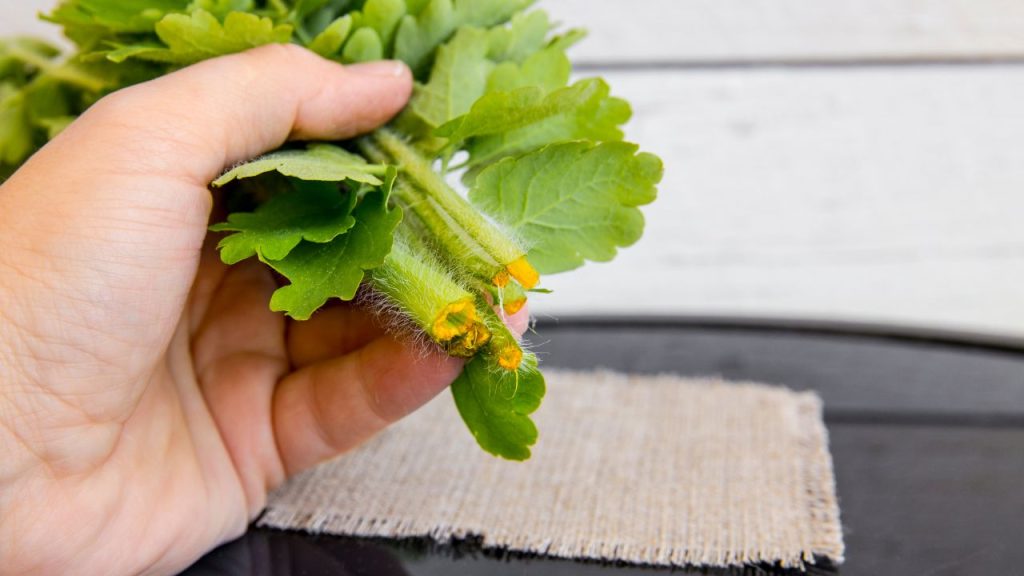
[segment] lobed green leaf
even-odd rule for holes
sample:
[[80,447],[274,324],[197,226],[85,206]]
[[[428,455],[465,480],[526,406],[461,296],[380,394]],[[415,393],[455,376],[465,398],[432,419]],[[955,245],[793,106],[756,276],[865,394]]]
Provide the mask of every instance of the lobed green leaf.
[[184,11],[192,0],[65,0],[46,18],[51,21],[63,25],[66,32],[71,32],[72,38],[75,32],[87,28],[106,31],[108,33],[142,33],[152,31],[155,24],[168,14]]
[[468,112],[476,101],[485,93],[489,76],[495,65],[487,57],[490,47],[490,40],[486,31],[476,28],[462,28],[451,41],[438,49],[436,62],[429,82],[417,89],[408,109],[410,114],[416,115],[421,122],[432,130],[451,120]]
[[546,390],[544,377],[537,368],[537,358],[528,353],[519,372],[508,372],[493,365],[493,359],[486,355],[478,355],[467,363],[462,373],[450,387],[459,412],[476,440],[485,451],[507,459],[520,461],[528,459],[531,454],[530,447],[536,443],[538,436],[537,428],[529,416],[539,407]]
[[287,279],[290,284],[277,290],[272,297],[270,305],[272,310],[286,313],[297,320],[306,320],[332,298],[351,300],[355,295],[367,272],[381,266],[391,251],[395,231],[402,218],[401,209],[388,209],[386,192],[378,190],[367,194],[353,212],[356,223],[348,232],[327,243],[302,242],[282,260],[266,261],[268,265]]
[[522,62],[530,56],[545,47],[548,34],[552,27],[546,12],[538,11],[516,13],[511,19],[509,26],[493,28],[489,34],[490,51],[489,55],[490,59],[499,62]]
[[239,166],[229,171],[213,182],[213,186],[221,187],[236,179],[252,178],[268,172],[275,171],[287,176],[309,181],[339,182],[347,180],[379,187],[384,182],[378,177],[385,172],[386,168],[379,165],[370,165],[363,157],[350,153],[339,147],[327,144],[313,144],[302,150],[287,150],[275,152]]
[[610,96],[610,88],[601,78],[584,79],[571,86],[546,93],[542,87],[528,86],[509,91],[491,92],[480,99],[467,114],[440,127],[436,132],[437,136],[448,138],[452,148],[461,147],[470,153],[470,167],[482,166],[508,156],[518,155],[548,144],[576,140],[617,141],[622,139],[623,133],[620,126],[630,119],[631,111],[626,101]]
[[618,247],[626,247],[636,242],[643,232],[644,218],[638,207],[656,199],[656,184],[661,180],[662,164],[657,157],[645,153],[637,154],[638,146],[620,142],[595,145],[587,142],[572,142],[553,145],[518,158],[508,158],[482,171],[470,193],[470,200],[478,208],[507,226],[530,247],[528,259],[542,273],[552,274],[577,268],[587,261],[608,261],[614,258]]
[[257,255],[263,260],[275,261],[284,259],[303,241],[314,243],[328,243],[350,230],[357,222],[352,214],[357,195],[353,192],[343,193],[333,183],[313,182],[302,183],[293,191],[276,195],[252,213],[232,213],[225,223],[214,225],[210,229],[215,232],[236,232],[222,240],[219,244],[221,259],[227,264],[234,264]]
[[428,66],[436,49],[450,38],[460,27],[470,26],[487,28],[505,22],[532,4],[536,0],[431,0],[427,2],[418,2],[417,10],[412,10],[402,20],[398,27],[395,40],[394,57],[404,61],[412,68],[417,77],[424,77],[429,70]]
[[274,43],[287,43],[291,40],[293,28],[286,24],[275,25],[272,19],[245,12],[229,12],[222,23],[214,14],[202,9],[198,9],[189,14],[169,14],[155,24],[155,33],[163,45],[152,42],[128,45],[119,45],[106,56],[113,62],[122,62],[131,58],[183,66],[214,57],[240,52],[251,48]]
[[351,32],[352,26],[352,18],[349,14],[335,20],[308,43],[307,47],[314,52],[326,58],[333,58],[338,54]]
[[563,87],[568,83],[570,68],[569,61],[562,52],[544,47],[550,25],[546,14],[538,11],[527,14],[516,14],[509,26],[498,26],[487,30],[469,26],[461,27],[453,38],[438,48],[429,80],[426,84],[418,84],[411,101],[399,121],[399,125],[426,149],[436,148],[433,135],[437,128],[469,112],[474,104],[488,91],[509,90],[527,85],[539,85],[548,92]]

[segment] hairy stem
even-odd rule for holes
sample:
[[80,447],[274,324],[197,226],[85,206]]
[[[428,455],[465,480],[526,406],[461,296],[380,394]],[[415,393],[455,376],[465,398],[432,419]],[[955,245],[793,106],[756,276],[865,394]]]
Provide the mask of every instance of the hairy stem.
[[446,271],[427,253],[412,248],[399,236],[384,265],[373,271],[372,280],[375,289],[386,296],[393,302],[451,356],[472,357],[491,339],[491,332],[477,308],[475,297],[448,275]]
[[397,134],[385,128],[376,131],[372,137],[377,152],[387,156],[399,165],[401,169],[430,202],[437,212],[446,216],[468,234],[483,251],[497,262],[500,268],[492,279],[497,284],[502,285],[508,279],[498,275],[504,273],[517,279],[529,289],[540,279],[525,258],[525,250],[505,235],[499,228],[489,221],[445,182],[444,178],[433,170],[431,163],[410,146]]
[[[435,199],[415,186],[408,178],[400,178],[395,184],[392,192],[394,196],[407,212],[413,226],[423,232],[429,239],[429,243],[443,255],[447,264],[460,269],[469,276],[480,279],[487,283],[503,272],[504,267],[482,248],[473,236],[441,208]],[[360,150],[370,161],[381,164],[387,164],[395,161],[368,138],[359,140]]]

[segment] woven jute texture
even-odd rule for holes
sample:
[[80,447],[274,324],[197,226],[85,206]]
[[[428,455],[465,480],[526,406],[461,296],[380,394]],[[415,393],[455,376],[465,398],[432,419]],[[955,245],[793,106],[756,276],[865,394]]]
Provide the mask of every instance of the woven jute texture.
[[549,372],[547,398],[535,417],[542,434],[531,459],[524,463],[505,462],[484,454],[467,433],[447,393],[357,451],[295,478],[272,496],[261,526],[358,536],[429,537],[441,542],[465,538],[481,539],[484,547],[562,557],[661,565],[734,566],[761,562],[796,568],[822,558],[842,562],[843,546],[830,454],[818,396],[775,387],[663,376],[634,376],[603,372]]

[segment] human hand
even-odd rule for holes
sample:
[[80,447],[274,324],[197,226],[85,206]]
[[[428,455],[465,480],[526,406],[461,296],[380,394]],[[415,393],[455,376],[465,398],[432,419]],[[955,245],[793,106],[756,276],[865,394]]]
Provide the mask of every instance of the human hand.
[[292,322],[268,310],[267,302],[277,284],[264,267],[250,261],[228,269],[219,262],[206,232],[213,201],[206,184],[230,165],[275,148],[289,139],[341,140],[385,123],[406,103],[412,84],[408,68],[395,62],[341,67],[294,46],[269,46],[242,54],[211,60],[103,99],[36,155],[0,189],[0,559],[0,574],[159,574],[179,571],[217,544],[240,535],[264,505],[268,491],[294,473],[351,448],[436,395],[458,375],[462,363],[437,352],[425,353],[382,331],[370,314],[348,305],[331,306],[307,322]]

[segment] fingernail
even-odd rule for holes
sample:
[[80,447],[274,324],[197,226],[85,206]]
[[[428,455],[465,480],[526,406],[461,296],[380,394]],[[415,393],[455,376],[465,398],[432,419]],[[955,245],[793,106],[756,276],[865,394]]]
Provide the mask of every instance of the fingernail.
[[406,66],[403,62],[397,61],[376,61],[347,66],[346,69],[350,72],[360,75],[382,77],[398,77],[404,75],[406,71]]

